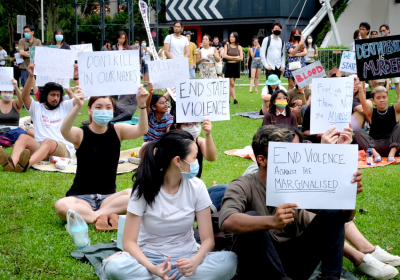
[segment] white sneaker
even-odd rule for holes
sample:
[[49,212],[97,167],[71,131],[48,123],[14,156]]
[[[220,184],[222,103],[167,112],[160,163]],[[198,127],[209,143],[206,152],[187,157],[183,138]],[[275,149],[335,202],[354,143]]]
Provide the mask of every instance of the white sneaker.
[[400,257],[389,253],[385,250],[381,248],[378,246],[374,247],[376,248],[374,252],[370,254],[373,256],[377,259],[383,263],[390,265],[394,267],[400,266]]
[[364,261],[362,264],[355,268],[356,271],[363,273],[375,279],[380,280],[386,280],[394,278],[398,273],[399,273],[397,269],[392,266],[383,263],[378,260],[373,256],[370,254],[366,254],[363,259]]

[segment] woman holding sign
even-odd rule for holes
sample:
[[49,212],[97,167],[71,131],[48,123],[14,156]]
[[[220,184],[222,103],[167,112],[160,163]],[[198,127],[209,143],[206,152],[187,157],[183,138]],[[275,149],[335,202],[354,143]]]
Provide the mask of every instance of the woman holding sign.
[[55,45],[57,45],[59,49],[65,49],[69,50],[71,49],[69,45],[65,42],[64,33],[65,32],[61,29],[56,29],[54,33]]
[[301,68],[306,67],[305,58],[304,58],[308,53],[304,43],[304,37],[301,35],[302,33],[301,29],[295,28],[291,30],[291,35],[289,41],[286,46],[289,62],[285,68],[284,77],[288,78],[288,84],[289,82],[288,90],[294,89],[295,84],[294,79],[292,71],[297,70]]
[[213,47],[211,47],[211,38],[212,37],[207,34],[206,33],[203,37],[203,49],[199,50],[198,54],[197,55],[197,63],[200,64],[201,62],[200,75],[200,79],[215,79],[217,78],[217,74],[215,64],[216,63],[220,62],[220,55],[218,51]]
[[296,116],[292,113],[290,108],[288,105],[288,97],[287,93],[283,90],[276,90],[272,95],[270,102],[270,106],[269,111],[265,114],[262,125],[288,125],[293,127],[297,129],[298,125]]

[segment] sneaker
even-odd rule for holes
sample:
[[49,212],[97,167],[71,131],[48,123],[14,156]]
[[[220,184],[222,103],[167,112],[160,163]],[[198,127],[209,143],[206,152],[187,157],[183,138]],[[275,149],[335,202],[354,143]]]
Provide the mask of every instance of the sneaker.
[[382,161],[382,157],[380,156],[376,156],[374,162],[375,163],[383,162]]
[[375,250],[371,255],[375,257],[375,258],[383,263],[390,265],[394,267],[400,266],[400,257],[389,253],[385,250],[381,248],[378,246],[374,247],[376,248]]
[[236,105],[238,104],[238,101],[235,99],[233,104]]
[[365,261],[360,265],[356,267],[355,266],[355,271],[360,272],[369,276],[375,279],[382,280],[386,280],[394,278],[398,273],[399,273],[397,269],[392,266],[386,264],[381,262],[375,258],[375,257],[370,254],[366,254],[363,259]]
[[395,160],[396,159],[392,156],[389,156],[387,160],[389,162],[394,162]]

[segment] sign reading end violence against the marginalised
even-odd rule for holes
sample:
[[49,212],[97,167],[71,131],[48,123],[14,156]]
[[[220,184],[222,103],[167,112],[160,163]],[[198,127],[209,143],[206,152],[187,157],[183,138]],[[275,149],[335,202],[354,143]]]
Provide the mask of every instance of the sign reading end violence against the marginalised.
[[273,142],[269,144],[268,151],[267,183],[266,192],[266,205],[276,207],[283,204],[290,203],[294,203],[298,205],[300,209],[344,209],[346,210],[355,209],[356,203],[357,183],[351,183],[358,166],[358,150],[357,145],[341,145],[290,143]]
[[316,61],[316,62],[294,71],[292,73],[295,78],[297,85],[301,88],[303,88],[311,84],[313,79],[316,78],[322,78],[326,77],[326,73],[323,67],[322,66],[320,61]]
[[356,74],[357,74],[356,58],[356,54],[354,52],[344,51],[342,55],[339,69],[340,71],[345,72]]
[[12,82],[13,76],[13,67],[0,67],[0,91],[14,91],[14,87]]
[[139,54],[139,50],[126,50],[122,51],[117,51],[109,52],[105,51],[101,52],[80,52],[78,56],[79,68],[79,75],[80,85],[86,97],[87,96],[123,95],[134,94],[138,93],[138,89],[140,82],[140,75]]
[[149,77],[154,89],[160,89],[174,87],[178,81],[190,79],[189,70],[189,65],[188,58],[176,58],[178,59],[157,60],[148,62],[149,73]]
[[225,79],[189,79],[180,81],[176,85],[176,107],[177,123],[198,122],[202,122],[206,117],[212,121],[230,120],[229,101],[229,79],[223,78]]
[[361,81],[372,80],[396,77],[400,77],[400,34],[395,36],[391,36],[361,40],[356,40],[356,50],[357,72]]
[[312,135],[325,133],[330,128],[334,126],[339,132],[343,132],[344,128],[348,127],[351,120],[353,96],[354,79],[352,76],[347,78],[330,78],[314,79],[312,85],[310,125],[310,132]]

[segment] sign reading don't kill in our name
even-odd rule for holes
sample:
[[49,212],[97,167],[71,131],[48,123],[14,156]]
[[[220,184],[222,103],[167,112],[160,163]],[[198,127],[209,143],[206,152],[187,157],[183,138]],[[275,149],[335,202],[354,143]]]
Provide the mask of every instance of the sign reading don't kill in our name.
[[351,183],[358,166],[358,149],[357,145],[341,145],[270,142],[268,149],[267,184],[266,189],[266,206],[277,206],[288,203],[296,203],[300,209],[343,209],[347,210],[354,209],[356,205],[357,183]]
[[229,99],[229,79],[225,78],[223,79],[189,79],[180,81],[176,85],[176,107],[177,123],[196,122],[202,122],[206,117],[212,121],[230,120]]

